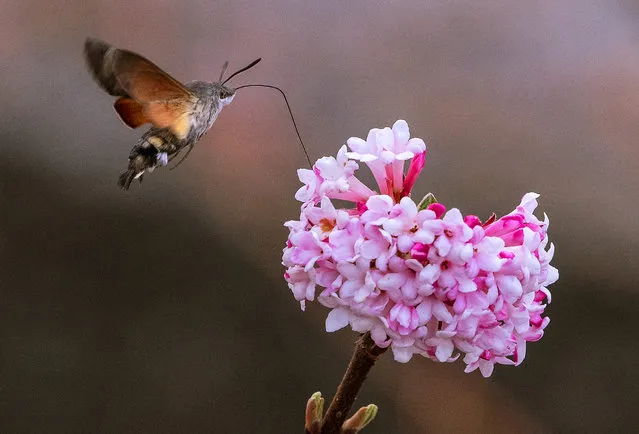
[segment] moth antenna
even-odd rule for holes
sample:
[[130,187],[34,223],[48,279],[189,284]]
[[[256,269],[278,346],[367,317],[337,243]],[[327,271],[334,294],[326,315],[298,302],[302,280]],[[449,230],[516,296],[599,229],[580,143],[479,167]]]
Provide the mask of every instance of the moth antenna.
[[227,82],[232,78],[237,75],[251,68],[261,61],[261,57],[252,62],[247,66],[235,72],[228,77],[228,78],[221,83],[224,84]]
[[274,89],[280,92],[284,99],[288,109],[295,130],[304,153],[308,162],[311,171],[313,166],[311,160],[302,139],[297,125],[293,115],[292,110],[289,103],[287,98],[283,90],[276,86],[271,85],[259,84],[250,84],[248,85],[239,86],[235,89],[236,91],[242,88],[255,87],[262,87]]
[[219,82],[222,82],[223,77],[228,67],[229,62],[227,61],[225,61],[220,75]]

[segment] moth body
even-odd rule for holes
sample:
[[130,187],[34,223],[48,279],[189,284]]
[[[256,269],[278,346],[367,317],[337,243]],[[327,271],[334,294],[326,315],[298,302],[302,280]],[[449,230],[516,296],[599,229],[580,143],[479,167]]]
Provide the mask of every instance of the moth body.
[[114,104],[114,108],[124,123],[133,129],[146,124],[151,124],[150,129],[145,132],[131,150],[127,170],[120,175],[118,183],[122,189],[128,189],[134,179],[142,180],[144,173],[153,171],[156,167],[165,165],[182,151],[186,149],[187,154],[204,134],[209,130],[217,118],[222,108],[233,100],[236,90],[225,85],[226,81],[258,63],[259,59],[233,74],[227,80],[222,81],[227,64],[225,63],[219,82],[194,81],[183,85],[147,59],[131,51],[116,48],[100,40],[89,38],[85,42],[85,56],[90,70],[98,84],[111,95],[118,97]]
[[189,117],[190,121],[187,136],[182,139],[178,138],[170,129],[153,127],[146,131],[131,150],[127,171],[121,174],[118,183],[122,189],[128,189],[133,180],[137,179],[141,181],[145,172],[151,172],[157,167],[164,166],[184,149],[187,153],[213,125],[223,107],[231,103],[235,95],[235,91],[230,87],[217,83],[198,81],[193,81],[184,86],[197,97],[193,110]]

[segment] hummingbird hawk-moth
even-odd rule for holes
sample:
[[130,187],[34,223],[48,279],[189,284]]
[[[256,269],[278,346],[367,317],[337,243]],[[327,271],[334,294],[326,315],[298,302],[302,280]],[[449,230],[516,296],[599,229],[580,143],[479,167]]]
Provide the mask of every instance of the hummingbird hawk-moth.
[[110,95],[117,97],[114,107],[122,121],[131,128],[137,128],[145,124],[151,124],[151,128],[143,134],[130,152],[127,170],[120,175],[118,183],[120,187],[126,190],[135,179],[142,180],[144,173],[153,171],[156,167],[165,165],[182,151],[186,149],[185,158],[200,138],[210,129],[223,107],[231,103],[237,90],[225,85],[232,77],[256,65],[262,59],[257,59],[247,66],[230,75],[226,80],[222,81],[228,62],[225,63],[218,82],[193,81],[183,85],[149,60],[131,51],[116,48],[105,42],[88,37],[83,48],[88,66],[96,82]]

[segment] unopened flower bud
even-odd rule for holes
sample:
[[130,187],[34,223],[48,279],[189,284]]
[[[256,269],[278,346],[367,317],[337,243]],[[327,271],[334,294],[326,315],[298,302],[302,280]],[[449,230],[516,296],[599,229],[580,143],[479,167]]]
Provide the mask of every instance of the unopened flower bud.
[[360,408],[352,417],[345,421],[342,427],[342,434],[353,434],[357,433],[369,424],[375,417],[378,411],[378,407],[374,404],[369,404],[368,406]]
[[323,415],[324,398],[322,397],[321,392],[315,392],[309,399],[307,403],[305,417],[305,429],[308,434],[319,434],[321,427],[321,422]]

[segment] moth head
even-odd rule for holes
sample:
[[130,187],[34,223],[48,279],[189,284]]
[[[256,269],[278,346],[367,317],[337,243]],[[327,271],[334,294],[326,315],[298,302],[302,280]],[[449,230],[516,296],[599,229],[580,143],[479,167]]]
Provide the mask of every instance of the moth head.
[[221,84],[218,91],[219,95],[220,102],[222,106],[223,107],[231,103],[235,96],[235,89],[229,87],[225,85]]
[[221,107],[223,107],[231,103],[235,95],[236,90],[232,88],[225,85],[227,82],[235,76],[251,68],[261,61],[260,57],[253,62],[230,75],[228,78],[224,79],[224,75],[228,66],[228,61],[224,63],[218,84],[219,84],[218,90]]

